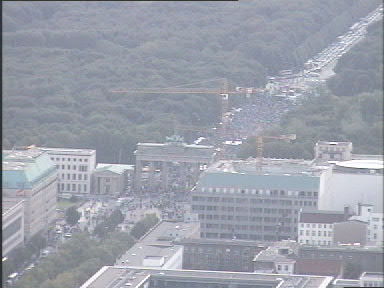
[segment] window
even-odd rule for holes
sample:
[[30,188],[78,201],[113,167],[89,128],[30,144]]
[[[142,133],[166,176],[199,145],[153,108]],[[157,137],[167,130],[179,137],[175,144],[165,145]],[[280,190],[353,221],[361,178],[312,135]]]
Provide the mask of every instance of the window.
[[88,167],[85,165],[80,165],[79,167],[79,171],[86,172]]
[[72,191],[76,191],[76,184],[72,184]]
[[78,174],[78,180],[82,180],[82,174]]
[[282,270],[282,266],[281,265],[277,265],[277,270]]
[[75,162],[78,160],[75,158],[72,160]]
[[70,174],[67,174],[67,180],[70,180]]
[[70,191],[70,184],[67,184],[67,191]]
[[61,158],[56,158],[56,161],[59,161],[60,159]]
[[288,265],[285,265],[285,271],[288,271]]
[[322,224],[318,224],[318,228],[322,228]]
[[72,174],[72,180],[76,180],[76,174]]
[[65,169],[65,165],[61,165],[61,168],[64,169]]
[[303,230],[300,230],[300,236],[302,236],[304,232]]
[[79,162],[82,162],[82,159],[79,159]]
[[311,231],[307,230],[306,232],[306,236],[309,236],[309,232]]
[[67,164],[67,168],[69,171],[71,166],[69,164],[68,166]]
[[87,178],[88,175],[85,174],[84,176],[84,180],[87,180],[88,176]]
[[82,188],[81,190],[81,184],[78,184],[78,192],[81,192]]
[[87,193],[87,185],[85,183],[83,187],[85,188],[83,189],[85,193],[86,191]]
[[372,218],[373,223],[374,222],[378,222],[379,220],[379,218]]
[[74,167],[71,169],[76,170],[76,165],[71,166]]
[[316,236],[316,231],[312,231],[312,236]]
[[84,162],[88,162],[88,159],[84,159]]
[[331,237],[332,235],[332,231],[328,231],[328,237]]
[[318,231],[318,236],[321,236],[321,231]]
[[53,161],[54,161],[54,157],[49,158]]

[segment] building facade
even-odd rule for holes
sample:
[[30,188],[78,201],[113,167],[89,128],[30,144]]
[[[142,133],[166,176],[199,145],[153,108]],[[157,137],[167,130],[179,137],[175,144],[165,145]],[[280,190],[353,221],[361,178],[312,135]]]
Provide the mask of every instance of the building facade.
[[367,241],[368,223],[358,220],[348,220],[337,223],[334,223],[333,232],[333,243],[336,245],[348,244],[355,245],[366,245]]
[[253,266],[252,261],[255,255],[267,248],[262,243],[254,241],[237,240],[209,239],[192,239],[188,238],[176,243],[183,245],[184,249],[183,258],[183,269],[192,270],[203,270],[224,271],[253,272]]
[[344,267],[348,263],[352,263],[358,265],[361,272],[365,271],[378,272],[383,272],[383,247],[372,247],[350,246],[333,246],[329,247],[315,246],[306,246],[301,246],[298,252],[298,258],[305,259],[313,259],[317,260],[321,259],[336,260],[342,260]]
[[56,148],[38,148],[39,150],[47,152],[52,162],[56,165],[58,172],[58,193],[84,194],[92,194],[91,176],[96,166],[96,151],[88,149],[78,149]]
[[324,184],[324,188],[319,196],[319,210],[342,211],[346,205],[350,207],[352,211],[359,203],[369,204],[373,205],[373,212],[383,212],[383,170],[384,164],[383,160],[356,160],[342,161],[338,162],[331,166],[331,171]]
[[32,149],[11,151],[3,151],[2,188],[2,194],[3,200],[24,200],[24,235],[26,240],[39,233],[47,231],[51,224],[55,222],[56,218],[57,184],[57,171],[55,166],[46,153],[33,147]]
[[11,199],[3,199],[2,204],[2,252],[3,256],[5,256],[14,249],[24,245],[24,201],[19,199]]
[[340,142],[322,141],[318,141],[315,146],[315,159],[318,161],[339,161],[350,160],[352,157],[352,142]]
[[334,223],[337,223],[347,219],[350,216],[348,211],[341,212],[335,211],[324,211],[319,210],[310,212],[302,211],[300,213],[298,227],[298,242],[301,244],[306,244],[324,246],[329,246],[334,245],[333,237],[334,229]]
[[384,219],[384,214],[380,212],[374,212],[374,205],[364,204],[358,203],[356,210],[357,210],[357,215],[351,217],[351,220],[357,220],[362,221],[368,223],[367,240],[368,245],[376,245],[381,246],[383,243],[383,235],[384,225],[383,227]]
[[192,192],[192,212],[197,213],[201,224],[201,238],[260,240],[274,241],[284,239],[295,239],[297,235],[297,229],[299,210],[304,207],[311,211],[317,209],[318,197],[322,190],[324,170],[313,168],[307,160],[267,159],[261,170],[256,161],[221,161],[214,164],[202,174],[195,188]]
[[108,195],[117,197],[123,194],[132,192],[132,186],[134,169],[133,165],[114,164],[110,164],[98,163],[93,173],[93,182],[94,194],[101,195]]

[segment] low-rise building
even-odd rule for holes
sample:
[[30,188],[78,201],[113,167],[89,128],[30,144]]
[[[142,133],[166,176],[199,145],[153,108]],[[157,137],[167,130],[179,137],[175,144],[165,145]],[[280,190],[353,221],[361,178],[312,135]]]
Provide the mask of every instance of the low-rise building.
[[39,150],[47,152],[50,158],[57,168],[58,172],[58,193],[85,194],[92,194],[91,185],[91,176],[96,166],[96,151],[89,149],[54,148],[50,148],[38,147]]
[[383,247],[368,247],[349,245],[351,246],[333,246],[329,247],[319,246],[315,246],[301,245],[298,251],[297,257],[301,259],[313,259],[317,260],[321,259],[336,260],[341,260],[344,266],[350,264],[356,265],[358,269],[362,272],[364,271],[379,272],[383,271]]
[[12,199],[8,198],[2,200],[2,252],[3,256],[8,255],[14,248],[20,247],[24,245],[24,200],[16,199]]
[[151,267],[159,269],[181,269],[183,260],[183,246],[172,242],[175,240],[180,240],[186,237],[197,237],[199,234],[199,223],[195,222],[185,223],[186,222],[161,221],[155,226],[121,257],[116,261],[115,265],[120,266]]
[[131,192],[134,170],[134,165],[114,164],[110,164],[98,163],[96,168],[93,172],[93,180],[94,194],[99,195],[108,195],[117,197],[120,195]]
[[42,232],[47,232],[50,225],[54,223],[56,219],[57,185],[57,172],[56,167],[45,152],[35,148],[28,148],[24,150],[9,150],[3,151],[2,184],[2,193],[3,201],[16,200],[24,200],[24,235],[26,240],[35,235]]
[[358,220],[348,220],[337,223],[334,223],[333,232],[333,243],[338,245],[342,244],[365,245],[367,241],[368,223]]
[[363,272],[359,279],[359,283],[361,287],[383,287],[384,281],[383,276],[384,278],[383,272]]
[[[364,204],[358,203],[357,208],[357,215],[351,217],[351,220],[359,220],[368,223],[367,240],[368,245],[376,245],[380,246],[383,244],[384,216],[383,212],[374,212],[374,205]],[[380,205],[380,203],[377,204]]]
[[224,271],[247,272],[253,272],[253,257],[266,248],[265,244],[257,241],[237,240],[214,239],[186,238],[176,243],[184,246],[183,263],[182,268],[188,270],[203,270]]
[[315,146],[315,159],[318,161],[337,161],[350,160],[352,156],[352,142],[345,142],[323,141],[318,141]]
[[104,266],[79,288],[119,288],[123,287],[140,288],[185,288],[189,287],[198,288],[296,288],[321,288],[328,287],[333,277],[323,276],[292,275],[235,272],[192,270],[179,270],[130,267]]

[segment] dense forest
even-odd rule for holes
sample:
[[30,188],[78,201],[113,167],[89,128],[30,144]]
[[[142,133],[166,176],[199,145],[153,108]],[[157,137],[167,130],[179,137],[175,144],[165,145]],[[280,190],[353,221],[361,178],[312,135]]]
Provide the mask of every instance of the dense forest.
[[[211,126],[219,119],[218,98],[213,95],[138,94],[133,93],[115,94],[111,90],[154,87],[169,87],[226,77],[233,86],[259,87],[265,85],[266,75],[273,75],[280,69],[298,69],[303,62],[324,48],[351,25],[379,5],[381,1],[373,0],[299,0],[293,1],[271,0],[218,2],[91,1],[87,2],[61,1],[4,1],[3,7],[3,147],[7,149],[17,145],[37,145],[55,147],[90,148],[97,149],[98,162],[132,162],[132,153],[138,141],[163,141],[166,136],[172,134],[172,120],[176,119],[179,123],[200,126]],[[349,58],[347,53],[336,70],[343,77],[342,69],[352,69],[356,64],[364,71],[357,76],[364,79],[370,70],[376,71],[376,60],[366,69]],[[330,87],[337,96],[346,91],[343,78],[335,79]],[[381,83],[372,80],[372,87],[357,92],[373,92]],[[221,83],[211,81],[193,87],[217,87]],[[312,120],[305,123],[311,132],[317,129]],[[376,41],[368,52],[373,55],[378,47]],[[363,144],[361,151],[366,152]]]

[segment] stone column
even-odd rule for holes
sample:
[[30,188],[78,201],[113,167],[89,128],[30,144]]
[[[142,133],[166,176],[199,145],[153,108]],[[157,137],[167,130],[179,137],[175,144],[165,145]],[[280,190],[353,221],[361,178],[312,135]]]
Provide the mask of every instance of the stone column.
[[168,179],[169,167],[169,163],[168,161],[164,161],[162,162],[161,173],[161,181],[162,187],[165,192],[167,192],[168,186]]
[[141,192],[142,180],[141,182],[142,176],[142,161],[138,159],[136,159],[135,172],[134,187],[134,193],[139,193]]
[[148,178],[150,191],[148,192],[152,193],[154,192],[153,190],[155,186],[155,166],[153,161],[150,161],[148,166],[149,168],[149,173]]

